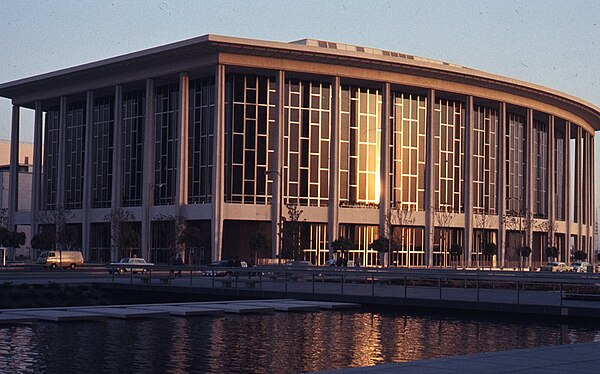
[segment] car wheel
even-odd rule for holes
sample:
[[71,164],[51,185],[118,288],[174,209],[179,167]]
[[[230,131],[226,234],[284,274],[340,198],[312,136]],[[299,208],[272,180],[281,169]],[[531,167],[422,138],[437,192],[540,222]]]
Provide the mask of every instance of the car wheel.
[[57,264],[56,263],[52,263],[50,267],[52,268],[50,269],[56,269],[57,268]]
[[118,270],[119,275],[120,274],[124,274],[125,270],[126,269],[120,268]]
[[74,270],[76,268],[76,264],[70,264],[70,266],[69,266],[71,270]]

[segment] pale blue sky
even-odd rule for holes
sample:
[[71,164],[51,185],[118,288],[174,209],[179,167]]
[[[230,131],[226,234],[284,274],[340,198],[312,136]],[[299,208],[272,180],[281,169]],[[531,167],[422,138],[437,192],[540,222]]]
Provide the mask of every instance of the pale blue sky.
[[[511,1],[423,1],[349,1],[177,1],[173,0],[145,1],[79,1],[65,0],[39,1],[0,0],[0,82],[5,82],[209,33],[281,41],[290,41],[308,37],[386,49],[450,62],[542,85],[568,93],[600,106],[600,1],[565,0]],[[0,98],[0,138],[10,139],[10,102]],[[32,114],[22,113],[22,141],[31,141]]]

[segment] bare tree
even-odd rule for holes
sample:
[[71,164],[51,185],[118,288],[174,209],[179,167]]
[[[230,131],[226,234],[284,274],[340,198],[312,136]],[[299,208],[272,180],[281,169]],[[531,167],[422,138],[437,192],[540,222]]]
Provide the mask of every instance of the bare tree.
[[76,241],[76,234],[71,226],[66,225],[71,219],[74,213],[69,210],[65,210],[63,206],[57,206],[56,210],[51,210],[39,211],[36,220],[39,224],[54,225],[56,236],[56,240],[60,250],[66,248],[70,249],[71,245]]
[[444,243],[444,231],[448,230],[455,216],[455,213],[447,207],[441,208],[443,207],[438,208],[432,207],[434,218],[436,225],[439,229],[438,231],[440,247],[440,251],[443,257],[443,265],[447,267],[447,258],[446,254],[447,250],[446,245],[451,243]]
[[476,254],[476,265],[478,269],[480,265],[480,257],[482,252],[486,245],[486,230],[490,229],[491,223],[491,216],[483,212],[478,213],[474,215],[474,228],[477,229],[477,238],[479,246],[478,250]]
[[[392,255],[394,251],[400,249],[404,242],[404,227],[411,225],[415,222],[414,211],[409,209],[405,209],[405,205],[397,204],[387,212],[384,218],[384,231],[382,236],[388,238],[388,256],[390,263],[392,260]],[[395,233],[393,229],[394,225],[400,226],[400,233]],[[407,253],[406,263],[409,264],[410,258]],[[395,266],[398,266],[397,261]]]
[[283,236],[282,241],[283,246],[282,253],[285,257],[290,257],[295,260],[300,259],[302,256],[301,228],[302,222],[300,218],[303,212],[303,210],[298,209],[297,205],[293,204],[286,204],[286,208],[288,209],[288,218],[282,217],[283,230],[280,230]]
[[139,235],[134,231],[130,224],[135,218],[134,214],[121,208],[113,208],[110,213],[105,215],[104,219],[110,223],[111,237],[111,258],[116,261],[119,257],[124,257],[126,248],[130,249],[128,256],[132,256],[131,249],[135,243],[134,237]]

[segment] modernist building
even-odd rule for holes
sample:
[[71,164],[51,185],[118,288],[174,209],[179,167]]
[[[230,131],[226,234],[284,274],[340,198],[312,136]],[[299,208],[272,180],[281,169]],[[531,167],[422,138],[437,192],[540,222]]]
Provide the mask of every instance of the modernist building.
[[[329,257],[329,243],[344,235],[356,244],[348,256],[364,265],[376,265],[378,256],[368,245],[390,227],[397,242],[390,262],[399,266],[424,266],[483,265],[483,247],[494,242],[499,252],[493,260],[499,266],[512,266],[520,260],[516,249],[530,246],[534,265],[546,260],[545,247],[557,246],[559,259],[569,262],[574,251],[582,250],[592,257],[594,230],[594,132],[600,128],[600,107],[552,89],[456,65],[389,51],[309,39],[286,43],[209,35],[0,85],[0,95],[13,100],[13,144],[18,140],[20,108],[35,109],[32,215],[11,205],[11,224],[31,224],[37,233],[39,211],[69,210],[68,222],[81,234],[80,244],[88,260],[99,261],[111,258],[108,214],[117,207],[133,214],[133,227],[141,236],[140,255],[156,262],[166,261],[168,244],[160,233],[163,216],[181,216],[205,234],[194,255],[204,261],[249,254],[248,238],[255,232],[262,232],[270,240],[273,258],[280,252],[279,223],[291,204],[301,209],[301,242],[305,258],[322,265]],[[19,193],[15,177],[10,184],[11,197]]]

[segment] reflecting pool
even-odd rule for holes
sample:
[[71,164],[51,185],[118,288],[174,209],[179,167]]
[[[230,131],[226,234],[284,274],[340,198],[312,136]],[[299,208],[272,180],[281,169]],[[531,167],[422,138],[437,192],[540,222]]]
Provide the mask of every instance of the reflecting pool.
[[579,323],[531,318],[503,317],[495,314],[484,317],[462,316],[438,314],[415,314],[385,310],[364,310],[350,312],[276,313],[264,315],[226,315],[215,317],[204,316],[181,318],[172,317],[137,320],[121,320],[109,319],[102,322],[40,323],[0,327],[0,373],[31,372],[60,373],[74,372],[137,373],[288,373],[307,372],[334,368],[363,366],[483,352],[600,340],[600,323],[587,321]]

